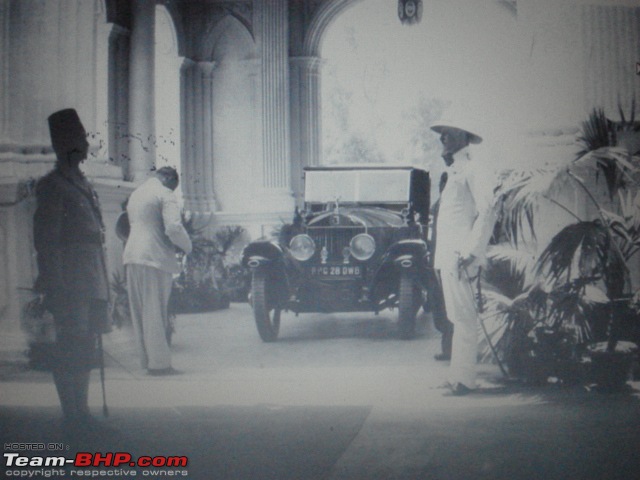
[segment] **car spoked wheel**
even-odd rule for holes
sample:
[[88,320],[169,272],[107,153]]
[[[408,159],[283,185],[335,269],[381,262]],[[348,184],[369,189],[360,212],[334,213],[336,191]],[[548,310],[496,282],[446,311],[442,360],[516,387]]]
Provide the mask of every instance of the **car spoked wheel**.
[[251,290],[252,299],[251,301],[255,320],[259,335],[264,342],[272,342],[276,341],[279,332],[281,309],[272,306],[271,296],[267,285],[265,272],[260,270],[253,271]]
[[399,311],[398,330],[400,339],[411,339],[415,337],[416,323],[416,316],[422,301],[421,289],[414,281],[409,272],[403,271],[401,274],[399,284]]

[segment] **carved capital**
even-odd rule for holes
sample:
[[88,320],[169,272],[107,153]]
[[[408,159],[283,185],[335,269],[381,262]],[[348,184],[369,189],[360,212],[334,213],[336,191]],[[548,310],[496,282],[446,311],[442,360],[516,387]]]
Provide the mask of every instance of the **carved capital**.
[[118,39],[122,37],[130,37],[131,33],[129,29],[114,23],[110,24],[107,24],[107,28],[109,32],[108,34],[109,38],[113,41]]
[[212,78],[215,69],[218,62],[208,61],[201,61],[197,63],[198,68],[201,73],[203,78]]
[[180,68],[181,72],[188,70],[197,64],[197,62],[187,57],[182,57],[181,62]]
[[296,57],[290,57],[290,65],[297,68],[302,69],[310,73],[319,73],[322,67],[325,63],[325,60],[319,57],[313,56],[300,56]]

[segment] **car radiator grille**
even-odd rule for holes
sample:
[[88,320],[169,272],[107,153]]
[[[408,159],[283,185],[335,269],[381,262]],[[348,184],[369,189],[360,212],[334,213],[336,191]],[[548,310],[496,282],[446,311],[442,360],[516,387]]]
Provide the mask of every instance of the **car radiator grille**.
[[331,228],[320,227],[316,228],[309,228],[307,234],[314,240],[318,253],[326,246],[328,254],[327,262],[333,263],[343,261],[343,252],[344,248],[349,246],[351,240],[355,235],[366,232],[363,227],[349,227]]

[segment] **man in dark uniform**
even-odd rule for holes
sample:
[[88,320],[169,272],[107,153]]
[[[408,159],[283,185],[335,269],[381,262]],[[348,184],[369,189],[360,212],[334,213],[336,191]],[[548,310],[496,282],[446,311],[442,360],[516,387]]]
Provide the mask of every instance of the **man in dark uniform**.
[[104,250],[104,229],[97,194],[79,169],[80,163],[86,159],[89,146],[84,128],[75,110],[65,109],[52,114],[48,119],[52,145],[57,157],[55,168],[37,183],[37,207],[34,217],[34,239],[39,273],[34,289],[44,296],[45,305],[55,318],[56,340],[51,359],[53,377],[63,412],[63,426],[67,432],[80,432],[94,426],[88,405],[88,392],[91,369],[97,365],[96,341],[98,335],[107,331],[108,287]]

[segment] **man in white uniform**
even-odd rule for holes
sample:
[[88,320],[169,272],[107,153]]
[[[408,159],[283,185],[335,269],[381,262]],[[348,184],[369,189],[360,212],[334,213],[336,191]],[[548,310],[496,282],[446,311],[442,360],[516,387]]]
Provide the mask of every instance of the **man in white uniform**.
[[473,164],[470,144],[479,144],[482,138],[468,130],[446,122],[440,122],[430,128],[440,134],[443,147],[442,155],[447,165],[447,182],[441,195],[438,219],[438,240],[435,254],[434,267],[440,270],[447,314],[454,326],[450,368],[448,385],[454,395],[464,395],[476,388],[477,334],[477,310],[474,290],[469,281],[477,276],[479,268],[485,260],[486,247],[490,239],[495,221],[492,180]]
[[162,167],[132,193],[128,202],[127,209],[130,225],[130,232],[123,254],[123,261],[126,266],[127,285],[132,321],[141,357],[141,365],[152,375],[166,375],[178,372],[172,368],[170,349],[165,335],[169,320],[168,313],[168,302],[172,287],[173,274],[181,272],[181,268],[176,256],[176,246],[189,255],[193,245],[182,223],[180,209],[174,193],[179,181],[177,171],[170,167]]

